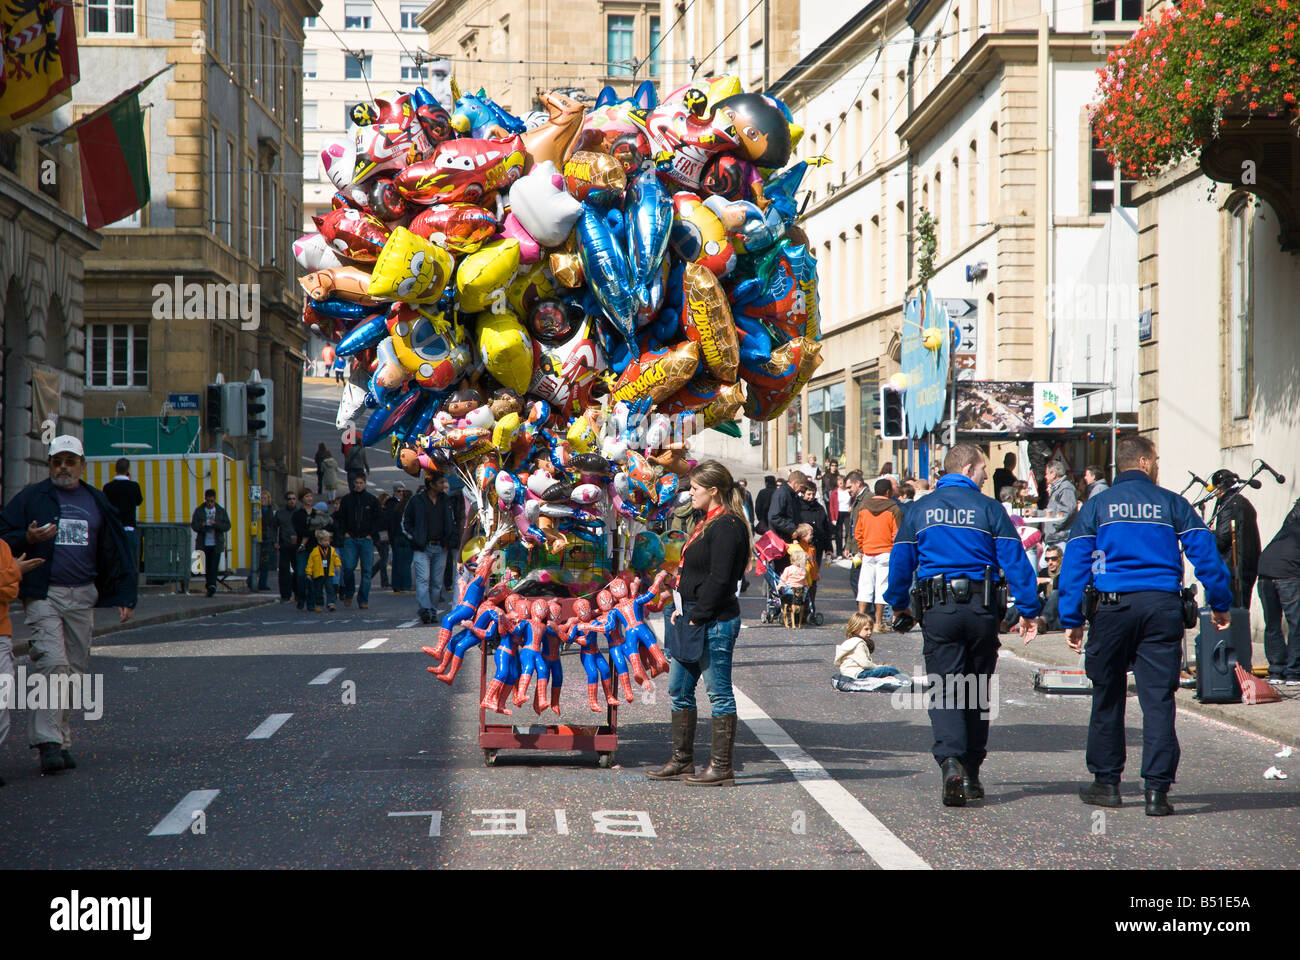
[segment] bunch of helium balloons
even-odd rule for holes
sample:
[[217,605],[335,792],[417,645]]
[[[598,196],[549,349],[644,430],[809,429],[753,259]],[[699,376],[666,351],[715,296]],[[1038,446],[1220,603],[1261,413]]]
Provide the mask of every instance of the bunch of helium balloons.
[[787,164],[801,133],[779,99],[743,90],[734,76],[696,81],[660,99],[649,81],[623,101],[607,86],[592,107],[556,92],[541,96],[545,110],[517,119],[480,92],[463,93],[451,82],[386,94],[354,108],[355,139],[327,141],[320,156],[336,191],[331,208],[294,247],[307,297],[303,319],[369,380],[345,392],[338,419],[341,427],[364,405],[373,410],[360,439],[368,445],[391,435],[395,455],[408,473],[455,470],[464,480],[482,529],[474,553],[517,542],[558,556],[576,545],[603,550],[611,522],[631,529],[666,517],[683,493],[691,436],[712,427],[738,435],[734,417],[769,420],[782,412],[820,364],[817,265],[798,221],[796,197],[807,163]]

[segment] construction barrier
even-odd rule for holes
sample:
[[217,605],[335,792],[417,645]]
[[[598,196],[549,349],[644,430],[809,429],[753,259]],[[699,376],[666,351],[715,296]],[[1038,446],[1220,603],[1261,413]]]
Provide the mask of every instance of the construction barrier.
[[[139,523],[182,523],[189,526],[194,510],[203,502],[205,490],[211,488],[217,492],[217,501],[230,514],[231,530],[227,533],[223,567],[229,570],[248,569],[252,563],[250,521],[252,517],[246,463],[215,453],[179,455],[150,455],[129,457],[132,477],[142,488],[143,503],[136,513]],[[85,481],[100,489],[113,478],[117,457],[87,457]]]

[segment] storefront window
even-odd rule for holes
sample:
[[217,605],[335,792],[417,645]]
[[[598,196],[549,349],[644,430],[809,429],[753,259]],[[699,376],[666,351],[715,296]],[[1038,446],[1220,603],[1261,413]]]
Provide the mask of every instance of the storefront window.
[[802,444],[802,397],[796,396],[791,402],[786,414],[787,435],[786,446],[786,463],[793,466],[801,462]]
[[809,452],[815,454],[822,463],[842,457],[844,452],[845,426],[845,384],[841,382],[808,392],[809,442]]
[[860,435],[860,463],[850,465],[850,469],[856,468],[863,469],[868,476],[878,468],[879,442],[879,383],[877,375],[874,371],[857,379],[860,395],[860,411],[859,415]]

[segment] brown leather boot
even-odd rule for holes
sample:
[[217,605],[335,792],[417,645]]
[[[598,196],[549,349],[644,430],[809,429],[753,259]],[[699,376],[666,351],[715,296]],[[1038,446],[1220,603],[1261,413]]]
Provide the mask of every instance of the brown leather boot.
[[699,774],[686,777],[685,783],[708,786],[735,785],[732,761],[737,719],[736,714],[712,717],[712,744],[710,764]]
[[676,779],[695,772],[694,759],[694,744],[697,722],[697,711],[675,711],[671,713],[673,751],[671,759],[666,764],[647,773],[648,778],[658,780]]

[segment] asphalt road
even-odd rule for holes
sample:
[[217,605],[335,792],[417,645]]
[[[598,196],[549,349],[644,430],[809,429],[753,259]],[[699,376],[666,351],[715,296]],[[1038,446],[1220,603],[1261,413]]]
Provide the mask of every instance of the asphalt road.
[[[1281,744],[1186,712],[1178,720],[1183,757],[1171,819],[1148,819],[1140,809],[1140,711],[1131,697],[1128,716],[1129,769],[1124,808],[1103,811],[1079,803],[1088,703],[1033,693],[1030,664],[1006,652],[999,666],[999,706],[984,774],[988,800],[959,810],[941,807],[925,711],[895,706],[889,694],[839,694],[829,684],[833,648],[849,605],[847,590],[822,587],[827,626],[794,632],[756,624],[760,601],[747,595],[734,672],[743,718],[735,757],[742,773],[737,788],[708,789],[644,780],[644,769],[667,758],[669,708],[663,679],[655,696],[620,711],[620,743],[612,769],[598,769],[592,755],[502,753],[496,767],[486,767],[477,740],[478,661],[470,660],[451,689],[425,672],[432,629],[413,623],[414,600],[376,589],[369,609],[307,615],[287,604],[114,634],[96,645],[92,669],[103,674],[105,712],[99,721],[74,720],[76,771],[41,778],[21,725],[0,748],[1,865],[20,868],[753,867],[808,869],[901,866],[949,868],[1277,868],[1299,863],[1300,755],[1276,760]],[[919,665],[920,637],[881,636],[876,658],[911,672]],[[565,720],[585,720],[585,676],[575,656],[565,655]],[[1263,770],[1276,764],[1291,774],[1287,781],[1264,781]],[[698,755],[706,756],[708,723],[702,716]]]

